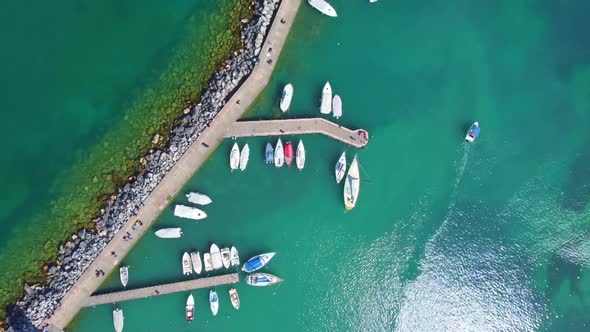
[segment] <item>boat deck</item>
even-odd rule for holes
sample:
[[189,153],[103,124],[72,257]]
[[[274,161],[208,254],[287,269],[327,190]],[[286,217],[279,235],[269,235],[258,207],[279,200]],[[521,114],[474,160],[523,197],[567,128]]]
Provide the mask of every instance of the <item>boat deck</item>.
[[209,288],[221,285],[230,284],[239,282],[239,273],[232,273],[224,275],[197,279],[173,283],[157,285],[153,286],[136,289],[91,296],[87,300],[84,304],[85,307],[89,307],[99,305],[113,303],[117,303],[131,300],[156,296],[161,295],[187,291],[195,289]]
[[343,142],[349,145],[359,148],[365,147],[368,143],[368,133],[363,129],[352,130],[322,118],[304,118],[302,119],[261,120],[235,122],[225,134],[226,137],[242,137],[265,136],[293,135],[298,134],[322,134]]

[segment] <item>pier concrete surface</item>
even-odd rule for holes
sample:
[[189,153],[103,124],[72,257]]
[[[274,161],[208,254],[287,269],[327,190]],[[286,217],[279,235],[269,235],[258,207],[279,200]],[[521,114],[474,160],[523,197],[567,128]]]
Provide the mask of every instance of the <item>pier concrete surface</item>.
[[[301,3],[301,0],[283,0],[280,4],[269,31],[263,44],[263,48],[259,55],[259,61],[250,75],[236,91],[219,113],[212,121],[209,127],[205,129],[144,201],[144,205],[138,212],[136,217],[131,217],[60,301],[59,305],[53,314],[42,322],[40,328],[50,325],[62,329],[68,325],[81,308],[85,306],[89,297],[103,284],[104,278],[96,276],[94,271],[103,270],[107,275],[113,272],[120,261],[146,232],[198,169],[209,157],[218,145],[222,142],[227,129],[242,116],[268,83],[282,50]],[[133,239],[128,241],[123,240],[125,233],[132,230],[132,227],[137,220],[142,220],[142,225],[136,228]],[[264,50],[271,44],[274,51],[269,56]],[[116,258],[111,252],[117,253]]]

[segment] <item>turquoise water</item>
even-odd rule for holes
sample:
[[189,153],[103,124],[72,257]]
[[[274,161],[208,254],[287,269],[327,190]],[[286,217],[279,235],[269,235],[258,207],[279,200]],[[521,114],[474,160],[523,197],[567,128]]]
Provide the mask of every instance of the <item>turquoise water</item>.
[[[323,136],[285,137],[283,141],[304,139],[308,156],[305,171],[270,167],[262,163],[265,138],[237,140],[251,146],[250,164],[244,173],[229,173],[228,157],[232,142],[227,140],[186,186],[185,191],[203,191],[215,201],[205,209],[210,218],[197,223],[176,219],[168,208],[155,227],[182,226],[185,237],[167,242],[149,233],[123,262],[130,265],[130,287],[182,280],[180,259],[185,250],[207,251],[211,243],[239,248],[242,260],[261,252],[278,252],[267,271],[286,279],[280,286],[258,289],[237,284],[242,306],[238,312],[231,307],[227,294],[229,286],[216,287],[221,297],[219,316],[211,317],[207,301],[208,290],[195,290],[196,320],[190,324],[184,321],[185,292],[123,303],[126,331],[212,330],[353,331],[579,331],[587,329],[590,298],[588,181],[590,173],[589,137],[590,77],[587,33],[590,27],[583,13],[589,10],[584,2],[497,1],[486,5],[469,1],[381,1],[375,4],[333,0],[340,17],[329,20],[304,3],[272,80],[248,117],[253,118],[277,116],[279,91],[286,82],[294,83],[295,91],[290,117],[318,115],[320,91],[327,79],[344,102],[342,125],[367,129],[372,136],[368,148],[357,151]],[[334,183],[332,167],[343,149],[351,157],[358,152],[363,179],[357,208],[344,213],[341,186]],[[112,329],[111,305],[83,310],[68,331],[107,331]],[[477,119],[483,128],[480,138],[473,146],[462,141],[469,124]],[[109,276],[102,291],[119,289],[118,275]],[[181,194],[174,203],[186,202]]]

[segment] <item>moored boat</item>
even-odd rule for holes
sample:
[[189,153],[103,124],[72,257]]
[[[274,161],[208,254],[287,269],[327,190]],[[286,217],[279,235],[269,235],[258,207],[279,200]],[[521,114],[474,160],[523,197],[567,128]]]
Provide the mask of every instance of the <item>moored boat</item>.
[[280,138],[279,137],[277,144],[275,148],[274,157],[274,162],[276,167],[282,167],[284,162],[284,156],[283,145]]
[[174,211],[174,215],[178,217],[183,218],[195,220],[199,220],[203,219],[207,217],[207,214],[203,211],[197,208],[185,206],[183,205],[176,205]]
[[210,197],[204,194],[196,192],[191,192],[185,196],[187,197],[189,202],[200,205],[207,205],[211,203],[212,203],[212,201]]
[[159,230],[155,232],[155,235],[161,238],[180,238],[183,234],[181,228],[165,228]]
[[200,274],[202,271],[202,263],[200,255],[201,254],[197,251],[198,252],[191,252],[190,257],[191,255],[191,261],[193,269],[195,273]]
[[335,166],[335,171],[336,179],[337,183],[340,183],[346,173],[346,166],[347,168],[346,161],[346,152],[343,152]]
[[274,159],[274,150],[271,143],[269,141],[266,146],[265,153],[265,162],[268,164],[273,163]]
[[230,258],[231,266],[238,266],[240,263],[238,251],[234,246],[232,246],[230,252]]
[[229,268],[230,266],[230,249],[228,248],[222,248],[220,252],[221,254],[222,263],[225,268]]
[[302,140],[300,140],[297,147],[296,154],[296,164],[298,169],[301,170],[304,168],[305,160],[306,156],[305,153],[305,149]]
[[258,255],[251,258],[243,265],[242,270],[245,272],[249,273],[254,272],[260,269],[270,262],[275,255],[276,253],[274,252],[270,252],[272,253],[267,253]]
[[329,114],[332,110],[332,92],[331,87],[329,82],[326,82],[322,92],[321,105],[320,112],[323,114]]
[[236,289],[235,288],[231,288],[229,291],[230,299],[233,306],[236,310],[239,310],[240,305],[240,301],[239,296]]
[[186,304],[186,311],[185,309],[186,315],[186,320],[190,322],[193,321],[194,317],[194,308],[195,310],[194,298],[192,294],[189,294]]
[[113,319],[114,327],[116,332],[122,332],[124,327],[124,319],[123,310],[119,308],[117,308],[113,310]]
[[217,294],[215,291],[211,290],[209,296],[210,308],[213,315],[214,316],[216,316],[218,312],[219,304],[219,299]]
[[333,116],[337,119],[341,117],[342,115],[342,102],[340,96],[336,95],[335,95],[333,99],[332,105],[333,109]]
[[285,161],[288,167],[290,167],[292,163],[294,154],[293,149],[292,143],[290,142],[286,142],[285,144],[284,151]]
[[126,266],[121,266],[119,270],[120,272],[120,280],[123,287],[127,287],[126,286],[128,282],[129,275],[128,274],[128,267]]
[[479,123],[478,122],[474,122],[472,126],[469,129],[466,135],[465,139],[466,141],[471,143],[474,142],[479,135],[480,131]]
[[246,278],[246,282],[248,285],[255,286],[269,286],[283,281],[282,279],[276,276],[270,274],[264,273],[257,273],[249,275]]
[[205,271],[208,272],[212,271],[214,269],[213,264],[210,253],[204,253],[203,258]]
[[356,154],[349,168],[348,173],[345,180],[344,193],[344,201],[346,210],[350,210],[355,207],[357,201],[360,188],[360,182],[359,171],[357,158]]
[[182,266],[183,274],[186,275],[190,275],[192,272],[192,268],[190,256],[188,253],[189,252],[184,252],[183,256],[182,257]]
[[215,243],[213,243],[210,248],[210,252],[213,266],[214,269],[220,269],[223,265],[219,248]]
[[249,147],[246,143],[241,152],[240,157],[239,167],[241,171],[244,171],[246,169],[249,159]]
[[294,90],[293,89],[293,85],[289,83],[284,88],[281,96],[280,103],[280,108],[282,112],[284,112],[288,111],[292,100]]
[[334,8],[328,3],[324,0],[308,0],[309,4],[316,9],[322,13],[328,16],[333,17],[337,17],[337,14]]
[[238,169],[240,160],[240,151],[237,143],[234,143],[230,153],[230,168],[232,171]]

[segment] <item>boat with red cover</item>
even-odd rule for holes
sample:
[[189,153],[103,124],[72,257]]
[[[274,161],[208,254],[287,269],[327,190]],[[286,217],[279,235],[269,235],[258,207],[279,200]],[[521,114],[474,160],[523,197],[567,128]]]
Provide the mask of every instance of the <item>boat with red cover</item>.
[[287,142],[286,144],[285,142],[284,152],[286,164],[290,167],[292,163],[294,154],[293,146],[291,142]]

